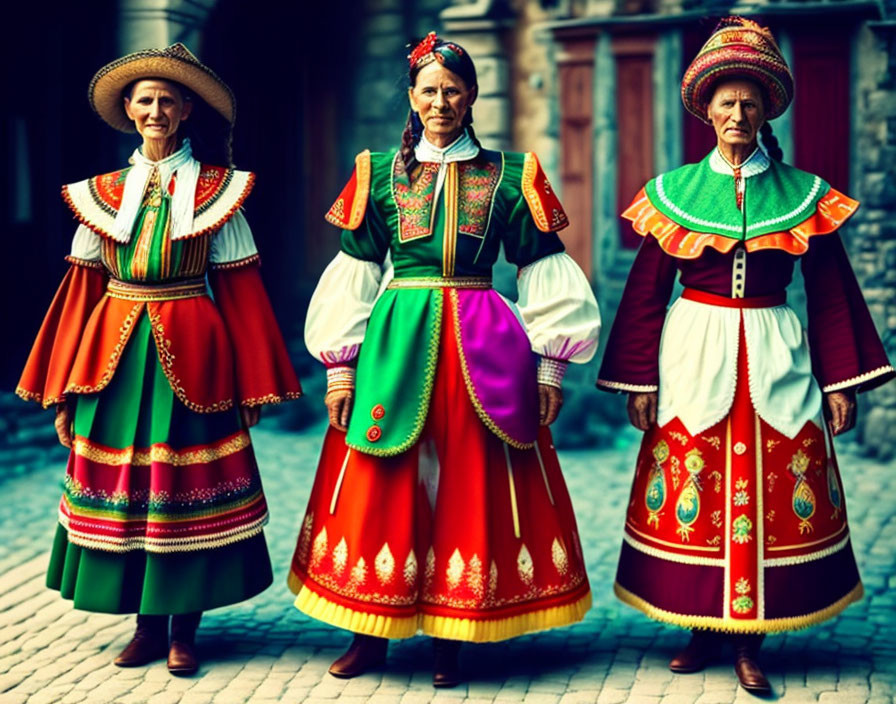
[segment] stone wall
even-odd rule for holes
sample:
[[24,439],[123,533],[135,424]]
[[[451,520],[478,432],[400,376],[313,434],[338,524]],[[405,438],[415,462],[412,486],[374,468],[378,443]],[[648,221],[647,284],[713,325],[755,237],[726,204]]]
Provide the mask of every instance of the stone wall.
[[[893,29],[873,30],[866,26],[861,29],[857,38],[854,65],[856,114],[854,123],[853,166],[852,180],[856,198],[863,203],[844,236],[858,280],[863,290],[877,328],[881,332],[891,360],[896,359],[896,72],[888,59],[896,50]],[[896,383],[891,383],[860,397],[858,439],[868,453],[887,459],[896,458]]]

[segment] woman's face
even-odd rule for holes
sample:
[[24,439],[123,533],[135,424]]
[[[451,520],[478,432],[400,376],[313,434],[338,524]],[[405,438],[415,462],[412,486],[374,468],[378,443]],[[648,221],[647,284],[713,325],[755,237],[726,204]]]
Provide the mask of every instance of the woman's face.
[[715,130],[719,144],[725,144],[731,146],[746,146],[755,142],[757,135],[765,120],[762,96],[758,86],[754,82],[747,80],[733,80],[719,83],[707,109],[709,119]]
[[176,135],[180,123],[187,119],[192,109],[192,102],[185,101],[179,87],[168,81],[153,79],[145,79],[135,83],[129,96],[124,97],[125,112],[134,123],[138,133],[146,140],[164,140]]
[[461,131],[465,114],[476,98],[476,90],[468,88],[462,79],[437,61],[433,61],[419,71],[415,85],[408,91],[411,109],[419,115],[427,138],[437,144],[456,135]]

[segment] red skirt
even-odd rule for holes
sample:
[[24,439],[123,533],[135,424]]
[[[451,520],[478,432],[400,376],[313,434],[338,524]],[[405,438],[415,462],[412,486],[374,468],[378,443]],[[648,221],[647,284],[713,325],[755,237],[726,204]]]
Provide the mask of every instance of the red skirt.
[[677,418],[662,427],[655,426],[644,435],[627,513],[624,539],[615,586],[617,597],[655,619],[690,628],[763,633],[806,627],[833,617],[864,593],[850,543],[843,489],[832,445],[819,425],[809,421],[793,439],[780,434],[757,415],[750,399],[746,344],[742,329],[739,349],[737,386],[730,414],[713,427],[693,437]]
[[317,474],[292,562],[289,581],[298,609],[322,621],[360,633],[388,638],[410,637],[419,632],[436,637],[469,641],[496,641],[581,620],[592,602],[572,507],[548,428],[542,428],[535,449],[520,450],[509,447],[483,425],[470,401],[461,370],[452,316],[444,316],[439,360],[426,424],[418,442],[409,450],[394,457],[377,457],[346,448],[344,434],[331,428],[327,430]]

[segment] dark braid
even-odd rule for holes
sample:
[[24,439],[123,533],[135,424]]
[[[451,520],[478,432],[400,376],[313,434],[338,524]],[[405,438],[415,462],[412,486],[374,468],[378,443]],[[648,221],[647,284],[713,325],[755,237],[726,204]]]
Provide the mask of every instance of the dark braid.
[[760,130],[763,144],[769,156],[776,161],[783,161],[783,152],[780,146],[777,138],[773,133],[772,127],[769,122],[765,122]]
[[411,109],[408,115],[405,127],[402,133],[401,147],[399,151],[407,173],[409,174],[416,168],[417,164],[415,153],[415,147],[420,138],[419,132],[416,128],[416,124],[419,124],[419,119]]

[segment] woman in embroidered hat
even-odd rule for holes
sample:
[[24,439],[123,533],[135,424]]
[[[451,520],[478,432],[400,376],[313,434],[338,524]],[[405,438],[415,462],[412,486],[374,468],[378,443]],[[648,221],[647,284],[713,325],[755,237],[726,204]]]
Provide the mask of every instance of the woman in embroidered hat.
[[258,252],[240,207],[252,187],[255,175],[230,168],[230,135],[235,103],[229,88],[181,44],[125,56],[101,69],[90,84],[89,99],[98,115],[117,130],[138,132],[143,140],[127,168],[63,187],[63,196],[80,222],[68,260],[71,266],[44,320],[16,393],[55,409],[59,441],[71,449],[47,582],[82,610],[138,614],[135,636],[114,662],[121,667],[142,665],[167,656],[171,673],[188,674],[197,670],[194,636],[202,611],[248,599],[271,584],[272,572],[262,529],[268,514],[247,428],[258,422],[260,405],[298,397],[301,391],[260,279]]
[[[352,178],[326,217],[341,230],[341,250],[322,276],[310,305],[305,332],[308,349],[327,366],[330,425],[288,579],[303,612],[356,633],[351,647],[329,669],[337,677],[352,677],[384,663],[388,639],[423,633],[435,637],[434,685],[451,687],[459,682],[458,648],[461,641],[496,641],[581,620],[591,599],[572,509],[548,429],[562,403],[561,380],[568,362],[585,362],[594,355],[599,325],[597,305],[585,276],[567,255],[556,233],[568,222],[535,156],[483,149],[472,129],[472,108],[477,92],[476,71],[466,50],[431,33],[410,53],[408,77],[410,112],[399,150],[358,154]],[[502,243],[508,259],[519,267],[517,310],[491,288],[491,271]],[[384,282],[383,264],[390,254],[395,278]]]
[[[651,179],[624,214],[644,240],[632,267],[602,365],[598,387],[628,394],[630,422],[645,432],[629,505],[615,589],[620,599],[659,620],[693,629],[690,643],[669,663],[673,672],[699,672],[717,652],[726,632],[736,649],[735,671],[743,687],[757,693],[771,691],[756,659],[764,634],[808,626],[833,617],[863,594],[850,542],[842,484],[833,451],[832,437],[851,429],[855,420],[855,394],[879,385],[894,377],[837,231],[859,205],[817,177],[784,164],[767,121],[785,111],[794,92],[791,74],[769,31],[746,19],[730,18],[722,22],[685,73],[681,92],[686,109],[715,128],[718,144],[705,159]],[[808,340],[794,312],[785,304],[785,289],[799,259],[807,293]],[[666,311],[677,273],[685,288],[681,297]]]

